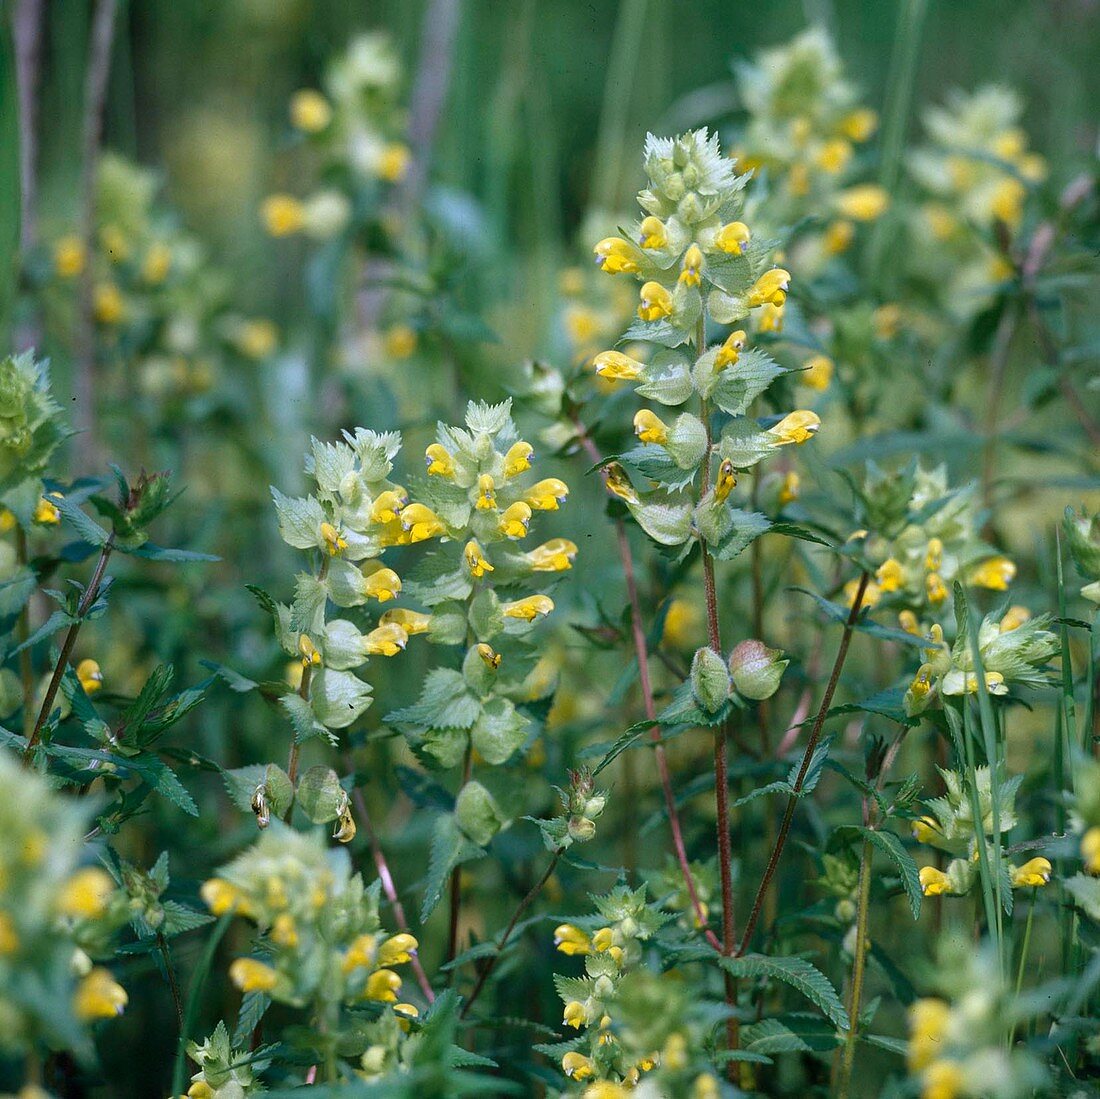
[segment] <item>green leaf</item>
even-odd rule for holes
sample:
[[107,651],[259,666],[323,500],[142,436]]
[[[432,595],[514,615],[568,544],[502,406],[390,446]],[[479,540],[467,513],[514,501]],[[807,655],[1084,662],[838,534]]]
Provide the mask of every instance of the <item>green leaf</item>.
[[921,907],[922,895],[918,870],[912,857],[894,833],[862,828],[862,834],[877,848],[889,857],[898,870],[902,885],[907,895],[914,920],[918,919]]
[[849,1026],[848,1015],[834,987],[825,975],[807,960],[799,957],[772,957],[755,954],[749,954],[741,957],[718,957],[719,965],[736,978],[764,978],[778,980],[789,985],[808,998],[833,1022],[842,1029],[847,1030]]
[[102,546],[109,540],[109,533],[88,516],[77,504],[70,499],[62,497],[54,497],[53,502],[63,516],[83,540],[95,546]]
[[741,353],[737,363],[719,372],[711,395],[715,405],[734,417],[743,415],[755,399],[779,376],[784,372],[766,352],[758,349],[751,349]]
[[641,503],[628,503],[628,508],[643,530],[655,541],[662,545],[671,546],[681,545],[691,536],[692,510],[690,502],[677,500],[673,496],[661,499],[657,498],[646,499]]
[[334,745],[337,737],[317,719],[309,702],[294,693],[288,693],[279,697],[279,705],[287,714],[295,733],[295,742],[302,743],[314,737],[322,737]]
[[221,560],[217,555],[182,549],[161,547],[150,542],[146,542],[140,546],[129,548],[122,546],[118,547],[121,552],[137,557],[159,562],[183,563],[206,562],[215,562]]
[[716,517],[714,536],[707,535],[708,543],[714,556],[722,560],[730,560],[741,554],[757,537],[769,530],[772,522],[762,513],[749,512],[739,509],[721,508]]
[[481,712],[481,702],[469,692],[462,674],[454,669],[435,668],[426,677],[418,702],[392,712],[385,717],[386,724],[424,728],[450,728],[467,730],[471,728]]
[[429,864],[420,917],[422,923],[427,920],[439,902],[450,874],[460,864],[483,857],[485,853],[483,849],[469,840],[459,827],[453,815],[447,814],[438,817],[433,828],[429,857]]

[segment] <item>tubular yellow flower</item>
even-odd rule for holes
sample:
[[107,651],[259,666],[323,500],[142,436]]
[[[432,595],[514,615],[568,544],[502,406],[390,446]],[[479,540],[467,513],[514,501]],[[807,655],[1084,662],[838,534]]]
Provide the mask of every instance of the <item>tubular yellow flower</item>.
[[185,1095],[185,1099],[214,1099],[215,1093],[208,1083],[203,1080],[192,1082]]
[[95,919],[103,915],[107,909],[115,889],[115,882],[106,871],[95,867],[89,867],[77,871],[63,884],[57,898],[57,908],[60,914],[75,918]]
[[112,283],[104,283],[97,286],[94,291],[93,312],[97,322],[106,326],[113,326],[118,324],[124,319],[126,312],[125,302],[119,289]]
[[380,625],[364,636],[364,644],[366,652],[371,655],[379,655],[391,657],[404,650],[408,641],[408,634],[401,626],[393,621],[384,625]]
[[408,147],[399,141],[386,145],[376,166],[378,177],[390,183],[398,182],[406,176],[411,160],[411,153]]
[[428,475],[452,477],[455,470],[454,462],[449,452],[440,443],[433,443],[426,448],[425,457]]
[[649,409],[642,409],[635,414],[633,422],[635,433],[641,442],[662,445],[667,441],[669,433],[667,425]]
[[350,973],[357,968],[372,968],[375,964],[378,945],[376,937],[370,934],[364,934],[357,937],[350,945],[341,962],[341,969],[345,975]]
[[948,591],[942,577],[937,573],[929,573],[926,578],[926,594],[929,601],[934,604],[942,603],[947,597]]
[[771,445],[778,446],[793,444],[800,445],[808,440],[818,431],[821,422],[819,417],[811,411],[805,410],[798,410],[789,414],[768,430],[775,440]]
[[656,321],[671,315],[673,311],[673,301],[671,293],[664,287],[656,282],[651,281],[643,284],[640,291],[640,304],[637,311],[639,318],[646,321]]
[[977,586],[991,590],[1000,591],[1005,591],[1016,575],[1016,566],[1011,560],[1003,556],[998,556],[983,562],[972,571],[969,578],[971,583]]
[[399,516],[403,529],[409,533],[410,541],[414,543],[446,534],[447,530],[446,526],[432,510],[425,505],[418,503],[411,503],[403,508]]
[[526,491],[523,500],[534,510],[558,510],[559,506],[564,503],[568,496],[569,489],[565,482],[557,478],[548,478],[538,482]]
[[522,501],[517,501],[511,505],[502,513],[498,529],[507,537],[511,539],[522,539],[527,533],[532,514],[532,509],[528,504]]
[[1014,605],[1009,607],[999,624],[999,629],[1001,633],[1006,633],[1016,629],[1029,619],[1031,618],[1030,610],[1022,605]]
[[687,286],[698,286],[701,282],[701,270],[703,263],[703,254],[697,245],[693,243],[686,252],[682,261],[681,272],[677,280]]
[[726,339],[719,349],[715,359],[715,370],[719,371],[736,364],[748,338],[744,330],[734,330]]
[[644,368],[644,364],[617,351],[605,351],[595,356],[593,363],[597,375],[610,380],[621,381],[634,381],[641,378]]
[[921,1099],[957,1099],[964,1094],[965,1076],[962,1068],[955,1060],[936,1060],[929,1064],[923,1075]]
[[716,234],[714,240],[714,247],[722,252],[730,254],[743,254],[747,248],[751,237],[749,228],[743,222],[737,221],[723,225]]
[[375,523],[390,523],[396,521],[401,510],[409,501],[404,489],[398,488],[383,491],[372,501],[371,514],[371,520]]
[[808,387],[817,391],[824,391],[828,386],[833,376],[835,367],[832,359],[823,354],[816,354],[807,359],[804,365],[806,368],[800,377],[801,382]]
[[379,619],[379,626],[396,625],[402,629],[410,636],[426,633],[431,623],[431,614],[400,608],[396,608],[385,612]]
[[628,503],[639,503],[639,498],[624,470],[618,463],[610,463],[606,468],[606,487],[609,492]]
[[666,246],[668,239],[665,224],[658,218],[652,215],[647,217],[641,222],[639,242],[643,249],[660,249]]
[[62,278],[73,278],[82,274],[85,264],[85,251],[83,243],[78,235],[66,235],[55,242],[53,252],[54,268],[58,276]]
[[598,242],[594,248],[596,263],[604,273],[611,275],[623,273],[636,273],[639,268],[633,251],[626,241],[616,237],[608,237]]
[[327,99],[320,93],[312,89],[303,89],[293,95],[290,102],[290,117],[295,128],[307,133],[317,133],[328,127],[332,117],[332,109]]
[[827,227],[823,236],[824,248],[829,255],[838,255],[844,253],[850,247],[855,235],[855,225],[848,219],[838,219],[831,222]]
[[950,1014],[949,1005],[940,998],[923,998],[913,1002],[908,1011],[910,1036],[907,1060],[911,1071],[921,1071],[941,1054]]
[[495,487],[495,482],[491,474],[481,474],[478,479],[478,494],[475,506],[477,510],[490,510],[496,508]]
[[951,893],[951,883],[947,874],[933,866],[925,866],[919,870],[919,879],[923,894],[927,896],[937,896]]
[[920,627],[917,619],[914,613],[909,610],[904,610],[899,613],[898,618],[899,627],[906,632],[915,636],[920,636]]
[[799,475],[796,471],[790,470],[785,473],[778,495],[778,499],[781,506],[794,502],[799,497],[801,480]]
[[791,276],[789,272],[781,268],[774,268],[765,272],[756,282],[749,293],[747,301],[748,308],[755,308],[765,304],[770,304],[781,307],[786,301],[786,293],[789,287]]
[[76,674],[82,688],[86,694],[94,694],[102,688],[104,678],[98,662],[93,659],[87,658],[79,662],[76,668]]
[[913,837],[919,842],[925,844],[932,844],[941,833],[938,824],[934,818],[929,816],[924,816],[912,822],[911,829]]
[[562,1068],[566,1075],[573,1079],[582,1080],[592,1077],[595,1071],[592,1061],[581,1053],[574,1051],[569,1051],[562,1057]]
[[737,482],[733,464],[728,460],[724,460],[719,467],[715,484],[715,499],[720,503],[725,501],[729,496]]
[[1093,875],[1100,875],[1100,827],[1092,827],[1083,834],[1080,847],[1080,853],[1086,872]]
[[908,692],[912,699],[918,702],[927,696],[931,688],[931,669],[929,665],[923,664],[910,684]]
[[530,469],[534,454],[532,445],[522,440],[512,445],[506,453],[504,459],[503,471],[506,478],[510,479]]
[[261,214],[267,232],[274,237],[285,237],[301,231],[305,224],[305,208],[299,200],[288,194],[278,193],[269,196],[262,205]]
[[472,576],[479,579],[488,572],[494,571],[494,568],[485,557],[482,549],[476,540],[470,540],[466,545],[464,551],[464,560]]
[[73,1011],[79,1019],[87,1022],[105,1018],[112,1018],[121,1015],[128,1001],[128,996],[125,990],[115,982],[107,968],[97,967],[92,969],[77,987],[73,999]]
[[298,639],[298,648],[302,666],[316,666],[321,664],[322,660],[321,654],[307,634],[301,633]]
[[758,315],[758,328],[760,333],[780,333],[783,327],[785,306],[767,303],[762,306]]
[[990,209],[994,217],[1012,228],[1017,227],[1022,217],[1024,201],[1026,197],[1026,189],[1017,179],[1009,177],[997,184],[990,199]]
[[822,146],[815,158],[816,165],[825,173],[835,175],[843,171],[847,166],[851,159],[853,152],[851,143],[843,138],[836,138],[828,141]]
[[571,1001],[565,1005],[563,1016],[563,1024],[569,1026],[579,1029],[585,1025],[587,1021],[587,1014],[583,1004],[578,1001]]
[[397,999],[397,993],[402,985],[402,980],[396,973],[391,970],[383,968],[375,971],[368,979],[363,998],[378,1002],[395,1003]]
[[240,353],[253,360],[260,360],[265,358],[275,350],[278,344],[278,329],[271,321],[263,319],[255,319],[242,323],[236,330],[233,336],[234,345]]
[[889,206],[889,196],[883,188],[874,184],[863,184],[848,189],[840,193],[836,198],[836,208],[841,215],[856,221],[871,221],[881,216]]
[[569,956],[589,954],[591,948],[591,939],[585,932],[571,924],[561,924],[554,931],[554,944],[558,951]]
[[337,556],[347,549],[348,544],[342,533],[332,524],[326,521],[320,524],[320,533],[330,556]]
[[501,609],[504,617],[524,620],[531,623],[537,617],[547,615],[553,611],[555,603],[546,595],[533,595],[514,602],[502,604]]
[[399,933],[385,940],[380,946],[377,960],[379,965],[385,967],[407,963],[418,948],[418,940],[409,933]]
[[525,555],[533,571],[540,572],[550,572],[565,571],[571,568],[577,552],[577,547],[572,541],[562,538],[555,538],[537,547]]
[[487,643],[479,643],[477,647],[477,652],[481,660],[492,670],[498,670],[502,662],[502,658],[501,654],[497,652]]
[[1011,878],[1013,887],[1041,887],[1049,883],[1052,872],[1052,866],[1049,860],[1043,857],[1036,857],[1019,866],[1011,869]]
[[261,991],[266,993],[274,988],[278,980],[278,974],[273,968],[255,959],[249,958],[238,958],[229,966],[229,976],[231,981],[243,992]]
[[297,946],[299,942],[299,937],[294,918],[288,913],[283,912],[275,918],[270,935],[271,939],[278,945],[291,949]]
[[145,282],[151,285],[159,285],[167,276],[171,267],[172,257],[171,249],[164,242],[156,241],[149,247],[142,264],[142,277]]
[[414,1020],[418,1018],[420,1014],[419,1010],[415,1005],[407,1003],[395,1003],[392,1010],[399,1016],[403,1016],[405,1020],[399,1020],[399,1024],[405,1032],[409,1029],[408,1024],[408,1020]]
[[380,603],[395,599],[402,589],[402,583],[395,571],[387,567],[377,567],[371,572],[364,571],[364,582],[363,591],[366,596],[375,599]]
[[212,878],[204,882],[200,889],[200,895],[213,915],[220,916],[230,911],[236,910],[240,915],[249,915],[250,911],[248,903],[237,887],[222,879]]
[[862,143],[870,138],[876,130],[878,123],[878,117],[876,112],[868,108],[859,108],[846,115],[841,121],[841,131],[847,138],[858,143]]
[[876,570],[876,579],[882,592],[889,593],[898,591],[903,583],[904,576],[901,564],[895,558],[889,558]]
[[927,544],[924,565],[926,572],[937,572],[941,569],[943,560],[943,542],[937,537],[932,537]]

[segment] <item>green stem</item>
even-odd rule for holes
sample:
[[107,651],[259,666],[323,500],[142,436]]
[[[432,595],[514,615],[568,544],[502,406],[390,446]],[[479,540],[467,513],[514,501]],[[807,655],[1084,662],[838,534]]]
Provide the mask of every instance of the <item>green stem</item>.
[[[1015,984],[1015,998],[1018,1002],[1021,993],[1026,965],[1029,955],[1031,936],[1037,889],[1032,887],[1028,913]],[[1008,1045],[1010,1049],[1014,1045],[1017,1023],[1014,1019],[1010,1033]]]
[[[33,699],[34,685],[32,654],[30,648],[26,647],[21,650],[19,656],[20,677],[23,695],[23,735],[29,742],[34,726],[34,720],[31,707]],[[30,598],[20,612],[17,627],[18,644],[25,645],[30,633]],[[20,566],[25,566],[28,561],[28,547],[26,533],[21,525],[16,525],[16,541],[17,561]]]
[[864,981],[866,957],[869,939],[868,932],[872,853],[870,840],[865,837],[861,849],[856,943],[848,1008],[849,1025],[844,1048],[838,1090],[839,1099],[847,1099],[850,1087],[859,1027],[859,1019]]

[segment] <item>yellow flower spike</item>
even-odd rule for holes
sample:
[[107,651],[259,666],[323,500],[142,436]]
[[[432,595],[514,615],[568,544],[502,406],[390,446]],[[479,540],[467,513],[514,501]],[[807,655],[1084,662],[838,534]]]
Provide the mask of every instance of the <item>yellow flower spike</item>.
[[1091,827],[1082,836],[1080,848],[1080,853],[1086,872],[1093,875],[1100,875],[1100,827]]
[[623,273],[636,273],[639,269],[633,251],[626,241],[616,237],[608,237],[598,242],[593,249],[596,256],[596,263],[604,273],[611,275]]
[[593,363],[596,374],[605,379],[617,381],[637,381],[643,376],[644,364],[622,353],[615,351],[605,351],[595,356]]
[[402,985],[402,980],[396,973],[391,970],[383,968],[375,971],[368,979],[363,998],[378,1002],[395,1003],[397,999],[397,993]]
[[299,936],[294,918],[288,913],[279,913],[274,922],[270,934],[272,941],[281,946],[291,949],[295,948],[299,942]]
[[762,306],[758,315],[758,328],[760,333],[773,333],[777,334],[782,331],[784,319],[784,306],[767,303]]
[[537,547],[525,555],[533,571],[540,572],[558,572],[570,569],[578,551],[575,543],[565,538],[555,538]]
[[846,168],[852,157],[853,151],[851,143],[843,138],[836,138],[825,142],[815,157],[816,166],[828,174],[835,175],[841,172]]
[[481,660],[492,670],[497,671],[501,665],[502,659],[501,654],[497,652],[487,643],[479,643],[477,647],[477,652]]
[[339,530],[332,524],[326,521],[320,524],[320,533],[330,556],[339,556],[348,546],[347,540]]
[[524,538],[527,534],[529,525],[532,515],[531,507],[523,501],[517,501],[511,505],[502,513],[498,529],[507,537],[515,540]]
[[943,602],[947,598],[948,592],[947,588],[941,576],[937,573],[929,573],[926,579],[926,592],[929,602],[937,605]]
[[385,967],[407,963],[418,948],[418,940],[409,933],[399,933],[389,938],[382,943],[378,955],[378,965]]
[[295,93],[291,98],[289,111],[293,127],[307,133],[317,133],[326,129],[332,118],[332,109],[327,99],[320,93],[312,89],[304,89]]
[[565,1005],[563,1020],[564,1025],[573,1027],[579,1029],[587,1023],[587,1014],[583,1004],[578,1001],[571,1001]]
[[910,1038],[907,1059],[909,1067],[913,1072],[919,1072],[931,1063],[941,1051],[950,1017],[950,1007],[944,1000],[936,998],[923,998],[913,1001],[908,1011]]
[[943,560],[943,543],[939,538],[933,537],[927,544],[924,566],[927,572],[937,572],[941,569]]
[[278,974],[273,968],[255,959],[249,958],[238,958],[229,966],[229,975],[231,982],[243,992],[250,992],[254,991],[267,992],[274,988],[278,980]]
[[633,422],[634,431],[641,442],[662,445],[667,441],[669,433],[667,425],[649,409],[642,409],[635,414]]
[[922,891],[925,896],[936,896],[948,894],[951,890],[951,883],[947,874],[933,866],[925,866],[919,870],[919,879]]
[[481,578],[488,572],[494,571],[494,567],[485,557],[482,549],[476,540],[470,540],[466,545],[464,551],[464,560],[471,575],[475,578]]
[[87,1022],[105,1018],[113,1018],[121,1014],[128,1002],[128,996],[125,990],[113,980],[111,973],[105,968],[95,967],[79,983],[73,997],[73,1010],[79,1020]]
[[833,360],[825,354],[816,354],[807,359],[804,365],[805,369],[800,377],[801,383],[814,390],[819,391],[825,390],[830,383],[834,373],[835,367]]
[[1017,570],[1015,564],[1005,556],[997,556],[983,562],[972,571],[969,578],[972,584],[987,589],[997,591],[1005,591],[1015,577]]
[[744,330],[734,330],[726,339],[719,349],[715,359],[714,367],[717,372],[737,363],[741,352],[746,344],[747,336]]
[[595,1071],[592,1061],[581,1053],[574,1051],[569,1051],[562,1058],[562,1069],[568,1077],[578,1080],[583,1080],[593,1076]]
[[717,250],[729,254],[743,254],[747,248],[751,238],[750,230],[743,222],[737,221],[723,225],[716,234],[714,240],[714,246]]
[[591,939],[585,932],[571,924],[561,924],[554,930],[554,944],[558,951],[568,956],[589,954],[591,947]]
[[801,478],[796,471],[791,470],[786,472],[780,486],[778,497],[779,504],[783,506],[797,500],[800,494]]
[[957,1061],[950,1060],[936,1060],[929,1064],[923,1075],[921,1095],[923,1099],[957,1099],[963,1095],[966,1082],[964,1071]]
[[115,882],[107,872],[97,867],[89,867],[77,871],[62,886],[57,899],[57,909],[60,914],[74,918],[97,919],[106,912],[115,889]]
[[910,610],[899,611],[898,622],[900,628],[907,633],[916,636],[920,636],[920,627],[917,619],[914,613]]
[[504,459],[503,471],[506,478],[510,479],[530,469],[534,454],[532,445],[524,441],[519,441],[512,445],[506,453]]
[[639,502],[639,498],[624,470],[618,463],[611,463],[606,468],[606,488],[613,495],[627,502],[636,504]]
[[82,688],[86,694],[93,694],[101,690],[104,678],[98,662],[93,659],[87,658],[80,661],[75,670]]
[[541,511],[558,510],[559,506],[565,502],[570,490],[565,482],[557,478],[547,478],[536,483],[524,494],[524,500],[532,509]]
[[375,964],[378,946],[376,936],[369,934],[364,934],[357,937],[350,945],[342,960],[341,965],[342,972],[346,975],[358,968],[372,968]]
[[200,895],[213,915],[220,916],[230,911],[236,910],[240,915],[249,915],[249,906],[238,888],[223,879],[212,878],[204,882],[200,889]]
[[301,633],[298,639],[298,649],[303,667],[320,665],[322,661],[321,654],[307,634]]
[[76,235],[67,235],[57,240],[54,245],[53,252],[54,269],[60,278],[74,278],[83,273],[86,259],[84,246],[80,237]]
[[277,193],[269,196],[264,202],[261,209],[262,220],[269,235],[279,238],[292,235],[301,231],[305,224],[305,208],[299,200],[288,194]]
[[880,217],[889,206],[889,194],[881,187],[874,184],[863,184],[848,189],[840,193],[836,198],[836,208],[842,216],[855,221],[871,221]]
[[724,460],[719,467],[715,484],[715,499],[720,503],[724,502],[729,496],[737,482],[733,464],[728,460]]
[[673,310],[673,301],[671,293],[662,285],[652,280],[643,284],[640,290],[640,304],[637,310],[638,317],[645,321],[657,321],[672,314]]
[[847,251],[851,245],[855,235],[855,227],[852,221],[845,219],[838,219],[830,222],[823,235],[823,244],[826,252],[830,255],[839,255]]
[[911,831],[913,836],[919,843],[930,844],[940,835],[940,829],[935,819],[929,816],[924,816],[912,822]]
[[155,241],[149,248],[143,260],[141,273],[144,281],[151,285],[158,285],[164,281],[170,271],[172,260],[172,252],[168,245],[163,242]]
[[379,626],[395,625],[403,629],[410,637],[428,632],[432,618],[431,614],[402,608],[395,608],[383,613],[379,620]]
[[1052,872],[1052,866],[1049,860],[1043,857],[1036,857],[1017,867],[1011,868],[1011,878],[1013,887],[1019,888],[1044,886],[1049,883]]
[[404,650],[407,644],[409,634],[399,625],[393,622],[384,625],[380,625],[365,635],[364,640],[366,652],[371,655],[379,655],[391,657]]
[[533,595],[514,602],[502,604],[501,609],[504,617],[518,619],[530,622],[538,617],[547,615],[553,611],[555,603],[546,595]]
[[371,520],[375,523],[389,523],[397,521],[401,510],[408,504],[408,496],[402,488],[396,489],[383,491],[372,501],[371,514]]
[[701,282],[701,271],[704,257],[698,246],[693,243],[686,252],[682,260],[681,271],[677,281],[687,286],[698,286]]
[[382,603],[395,599],[402,589],[402,583],[395,571],[387,567],[380,567],[369,573],[365,573],[365,582],[363,590],[365,595]]
[[999,624],[999,629],[1001,633],[1006,633],[1016,629],[1032,617],[1029,609],[1021,605],[1014,605],[1009,607]]
[[841,120],[840,127],[844,136],[855,142],[860,143],[867,141],[874,133],[878,124],[878,116],[876,112],[868,108],[858,108],[847,115]]
[[668,241],[666,228],[663,222],[657,217],[650,215],[643,220],[640,227],[639,243],[643,249],[660,249],[665,247]]
[[791,276],[789,272],[781,268],[773,268],[762,274],[749,292],[747,302],[748,308],[755,308],[767,304],[778,306],[784,305],[786,298],[786,293],[790,284]]
[[431,509],[420,503],[411,503],[404,507],[398,515],[403,529],[408,532],[412,544],[442,535],[447,534],[447,527]]
[[793,444],[800,445],[808,440],[819,430],[821,422],[819,417],[814,412],[806,410],[798,410],[787,415],[778,423],[768,429],[768,433],[773,436],[774,441],[771,445],[778,446]]
[[425,457],[428,475],[452,477],[455,471],[454,463],[450,454],[441,444],[433,443],[426,448]]
[[481,474],[478,479],[478,494],[475,506],[477,510],[489,510],[496,509],[495,482],[491,474]]
[[902,585],[904,576],[900,562],[893,558],[889,558],[876,570],[876,579],[882,592],[889,593],[898,591]]

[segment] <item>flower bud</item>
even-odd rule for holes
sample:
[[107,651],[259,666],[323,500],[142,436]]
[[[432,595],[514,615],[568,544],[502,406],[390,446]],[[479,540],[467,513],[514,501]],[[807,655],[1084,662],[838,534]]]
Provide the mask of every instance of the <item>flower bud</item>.
[[696,701],[706,712],[713,713],[719,710],[728,700],[731,688],[730,675],[723,658],[710,647],[698,649],[693,659],[691,670],[691,679],[692,691]]
[[759,640],[750,639],[742,642],[736,646],[730,656],[729,667],[734,686],[739,693],[746,698],[759,701],[769,698],[777,691],[784,671],[790,661],[784,659],[782,650],[769,648]]

